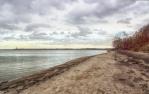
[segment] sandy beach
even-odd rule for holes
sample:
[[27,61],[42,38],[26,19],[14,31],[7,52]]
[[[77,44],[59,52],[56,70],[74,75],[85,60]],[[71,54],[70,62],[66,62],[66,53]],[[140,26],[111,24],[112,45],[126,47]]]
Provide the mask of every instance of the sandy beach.
[[79,63],[70,67],[70,68],[62,72],[47,79],[45,79],[25,88],[22,87],[24,86],[20,86],[4,89],[4,90],[0,92],[0,94],[149,94],[149,63],[145,62],[142,60],[132,58],[121,54],[117,54],[117,56],[115,59],[115,53],[113,52],[103,54],[94,56],[86,58]]

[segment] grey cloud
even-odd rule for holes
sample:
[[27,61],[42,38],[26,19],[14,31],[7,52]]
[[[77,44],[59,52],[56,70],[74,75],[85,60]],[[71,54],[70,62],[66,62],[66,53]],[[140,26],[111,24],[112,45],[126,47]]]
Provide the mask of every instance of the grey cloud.
[[30,36],[29,34],[29,39],[32,40],[49,40],[50,38],[50,36],[46,35],[48,34],[42,33],[33,32]]
[[66,34],[64,32],[60,32],[60,34]]
[[[1,10],[0,15],[0,23],[9,24],[17,24],[21,22],[21,23],[24,22],[29,22],[30,21],[29,16],[29,15],[24,13],[24,12],[21,14],[15,12],[15,8],[17,9],[21,9],[19,7],[18,8],[16,4],[16,6],[14,9],[13,6],[10,4],[6,4],[8,3],[4,4],[0,3],[1,4],[0,7],[0,12]],[[10,0],[12,1],[14,0]]]
[[11,36],[6,36],[1,39],[3,40],[7,40],[5,41],[13,40],[17,40],[17,39]]
[[13,11],[14,12],[18,14],[25,13],[40,13],[42,11],[46,12],[48,10],[54,7],[57,9],[64,9],[66,4],[69,4],[75,1],[78,1],[76,0],[60,0],[62,1],[56,0],[0,0],[0,5],[2,6],[6,4],[9,4],[11,7],[12,5]]
[[115,0],[115,2],[113,2],[113,0],[104,1],[102,0],[85,0],[85,3],[91,4],[89,5],[91,6],[95,4],[98,4],[95,6],[97,7],[89,10],[87,9],[82,11],[81,9],[77,9],[77,10],[74,9],[68,13],[68,18],[67,20],[72,23],[75,24],[80,24],[85,23],[85,21],[84,17],[88,18],[91,17],[99,17],[97,18],[102,19],[108,16],[114,15],[113,14],[118,12],[120,10],[124,9],[124,8],[134,4],[135,2],[135,0]]
[[[35,0],[32,2],[33,8],[33,9],[36,8],[35,11],[36,9],[40,10],[40,8],[43,9],[44,12],[44,7],[50,9],[52,7],[56,8],[57,9],[63,10],[65,7],[65,5],[70,4],[73,2],[78,1],[76,0],[60,0],[62,1],[56,0],[41,0],[43,1],[39,0]],[[38,12],[39,12],[39,11],[38,10]]]
[[[22,34],[8,33],[10,34],[4,33],[2,38],[1,36],[0,38],[2,40],[23,40],[27,41],[32,40],[49,40],[52,38],[45,33],[33,32],[29,34]],[[0,33],[1,35],[1,31]]]
[[26,14],[22,15],[21,14],[19,15],[15,14],[12,18],[12,16],[8,14],[7,16],[9,16],[9,18],[7,17],[0,17],[0,22],[4,24],[13,24],[26,23],[30,23],[31,19],[30,19],[29,15],[24,15]]
[[79,32],[77,32],[70,35],[73,37],[77,37],[84,36],[84,37],[92,33],[89,28],[85,27],[78,26],[77,29],[78,27]]
[[3,30],[15,30],[20,29],[17,25],[11,24],[0,23],[0,28],[1,32]]
[[57,35],[59,33],[55,32],[52,32],[52,35]]
[[117,23],[128,24],[130,24],[131,18],[127,18],[119,20],[118,19]]
[[145,24],[149,24],[149,18],[145,19],[144,19],[142,24],[145,23]]
[[148,14],[149,6],[149,2],[145,0],[140,1],[136,0],[136,2],[133,6],[129,7],[128,7],[123,11],[121,12],[125,13],[125,14],[130,12],[134,14],[134,15],[147,14]]
[[30,40],[29,37],[29,35],[20,35],[19,40]]
[[94,29],[94,31],[99,32],[96,34],[103,35],[107,35],[108,34],[107,31],[106,31],[99,29]]
[[29,24],[31,26],[27,26],[25,30],[28,31],[34,30],[40,28],[40,27],[44,28],[48,28],[50,27],[46,24],[42,24],[44,23],[31,25],[30,24],[32,20],[31,15],[39,15],[40,17],[43,16],[39,14],[43,14],[48,13],[49,10],[54,8],[59,9],[60,9],[60,10],[65,8],[65,5],[70,4],[73,2],[78,1],[76,0],[60,0],[62,1],[56,0],[0,0],[0,28],[3,29],[3,28],[6,29],[13,30],[18,29],[17,25],[21,23]]
[[69,33],[62,31],[60,32],[55,32],[49,33],[52,35],[67,35]]
[[144,18],[142,17],[149,14],[148,9],[149,11],[149,2],[145,0],[139,1],[141,0],[137,0],[135,1],[137,2],[132,5],[128,7],[126,7],[122,10],[117,13],[117,15],[120,15],[116,18],[114,19],[117,19],[122,18],[116,22],[123,23],[127,23],[132,22],[130,21],[136,19],[137,21],[136,17],[139,17]]
[[99,24],[99,22],[102,23],[108,23],[108,20],[103,19],[99,19],[97,20]]
[[25,31],[32,31],[36,30],[40,28],[50,28],[50,25],[46,24],[30,24],[26,26]]
[[[144,14],[148,13],[149,6],[148,8],[149,3],[141,3],[137,4],[135,0],[0,0],[0,34],[1,34],[0,38],[2,39],[9,40],[13,39],[24,40],[52,40],[56,42],[60,41],[65,42],[69,41],[72,42],[78,42],[76,41],[83,42],[92,42],[96,40],[98,38],[94,39],[90,39],[91,36],[97,34],[97,36],[108,35],[108,31],[98,30],[93,30],[93,32],[90,30],[92,26],[86,25],[86,23],[89,23],[93,25],[96,25],[96,23],[107,23],[111,20],[105,18],[107,17],[111,17],[115,14],[119,14],[119,15],[117,23],[129,23],[131,19],[132,18],[128,19],[124,17],[123,18],[123,19],[120,17],[123,12],[125,16],[127,13],[131,13],[135,15]],[[77,26],[79,32],[74,33],[68,30],[69,27],[76,27],[76,24],[82,24]],[[78,4],[78,6],[80,1],[85,3],[88,6],[72,7],[74,6]],[[41,33],[44,31],[40,31],[40,28],[49,28],[49,31],[45,33]],[[22,26],[22,23],[28,26],[24,26],[23,29],[19,27],[20,23]],[[61,24],[66,25],[67,23],[67,27],[63,26],[61,30]],[[14,32],[19,29],[23,30],[20,32]],[[51,28],[52,28],[54,27],[54,31],[50,32]],[[31,23],[36,22],[36,19],[38,23],[33,24]],[[69,31],[67,33],[62,31],[64,31],[67,30]],[[49,23],[50,23],[53,27],[50,27]],[[67,9],[67,4],[70,9]],[[33,19],[34,15],[37,18]],[[94,31],[96,31],[99,33],[94,33]],[[60,29],[56,29],[60,26]],[[10,35],[5,35],[8,33]],[[47,18],[47,21],[44,20]],[[116,19],[118,18],[114,18],[114,20]],[[54,24],[51,23],[54,22]],[[91,19],[93,18],[94,20]]]
[[18,12],[16,13],[23,12],[29,11],[30,5],[30,3],[34,0],[27,0],[29,1],[25,0],[0,0],[0,4],[2,8],[3,5],[7,5],[6,4],[11,6],[12,9],[13,7],[13,11]]
[[[24,22],[22,23],[30,23],[31,20],[30,15],[34,14],[38,14],[36,15],[43,13],[41,14],[48,13],[46,12],[54,7],[58,9],[63,9],[67,3],[68,4],[73,2],[76,0],[61,0],[61,2],[58,1],[60,0],[0,0],[0,11],[4,10],[4,14],[2,11],[0,14],[0,22],[6,23],[6,24],[10,23],[15,24]],[[6,11],[8,12],[5,12]]]

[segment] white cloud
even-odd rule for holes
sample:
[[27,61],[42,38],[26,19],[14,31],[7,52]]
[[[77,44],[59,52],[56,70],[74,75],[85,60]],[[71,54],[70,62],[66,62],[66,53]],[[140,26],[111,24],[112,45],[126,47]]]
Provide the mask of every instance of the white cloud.
[[91,44],[95,46],[94,44],[99,45],[111,45],[111,40],[116,33],[123,31],[129,32],[133,32],[145,24],[148,24],[149,18],[149,1],[125,0],[107,0],[109,1],[103,0],[60,0],[62,1],[56,0],[4,0],[0,0],[0,41],[7,41],[8,43],[12,43],[9,41],[23,41],[23,43],[30,41],[42,41],[41,45],[43,41],[50,41],[46,44],[51,45],[52,43],[59,44],[65,44],[69,43],[74,44]]

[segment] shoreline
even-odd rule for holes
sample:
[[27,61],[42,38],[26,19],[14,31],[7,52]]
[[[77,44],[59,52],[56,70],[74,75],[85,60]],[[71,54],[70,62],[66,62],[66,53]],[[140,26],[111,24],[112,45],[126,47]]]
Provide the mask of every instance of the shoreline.
[[[75,66],[79,64],[80,63],[81,63],[90,58],[96,56],[94,55],[92,56],[87,56],[76,58],[72,60],[66,62],[62,64],[52,67],[48,69],[44,70],[41,71],[28,76],[20,77],[22,78],[17,78],[13,80],[4,81],[0,83],[0,91],[5,91],[12,88],[16,88],[21,86],[22,87],[21,90],[25,89],[35,84],[37,84],[41,82],[51,78],[52,77],[60,74],[70,69],[70,68]],[[105,54],[104,52],[103,54]]]
[[[6,86],[0,94],[149,94],[149,64],[141,58],[136,58],[137,54],[133,54],[133,52],[129,52],[128,56],[128,52],[118,53],[117,52],[115,56],[115,52],[111,51],[111,52],[101,54],[92,56],[78,58],[67,62],[61,65],[56,66],[51,69],[43,71],[39,73],[26,77],[22,80],[15,81],[8,84],[3,84],[3,86]],[[141,55],[143,55],[142,52]]]

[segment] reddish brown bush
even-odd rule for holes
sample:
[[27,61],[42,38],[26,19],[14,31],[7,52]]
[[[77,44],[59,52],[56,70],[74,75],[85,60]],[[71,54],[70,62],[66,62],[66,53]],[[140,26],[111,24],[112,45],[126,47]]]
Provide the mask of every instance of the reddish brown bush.
[[149,45],[149,25],[147,25],[142,28],[132,36],[123,38],[115,38],[113,42],[113,46],[117,49],[128,50],[138,51],[142,48],[147,45]]

